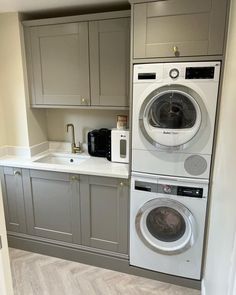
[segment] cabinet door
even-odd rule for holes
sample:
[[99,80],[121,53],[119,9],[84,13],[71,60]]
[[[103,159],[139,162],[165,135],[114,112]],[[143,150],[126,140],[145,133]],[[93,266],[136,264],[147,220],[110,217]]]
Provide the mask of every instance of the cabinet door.
[[54,25],[30,27],[28,36],[29,40],[28,46],[31,46],[31,63],[33,79],[34,99],[33,104],[40,105],[77,105],[90,104],[89,83],[89,68],[88,45],[88,22],[75,23]]
[[37,236],[67,242],[80,243],[80,213],[79,198],[79,184],[78,180],[72,178],[77,178],[79,177],[65,173],[49,172],[45,171],[29,170],[23,170],[23,179],[25,192],[28,229],[28,233]]
[[165,1],[138,4],[134,5],[134,58],[157,57],[189,56],[208,55],[221,55],[223,51],[226,11],[227,1],[223,0],[169,0]]
[[25,207],[23,188],[22,182],[21,169],[9,167],[1,167],[0,170],[1,179],[3,196],[5,213],[7,230],[9,231],[25,233],[26,231]]
[[95,106],[129,106],[129,77],[130,43],[130,18],[121,18],[119,19],[114,19],[89,22],[90,57],[91,90],[91,104]]
[[82,244],[88,246],[110,251],[122,253],[127,253],[128,235],[128,224],[129,192],[127,184],[122,186],[118,179],[89,176],[81,176],[81,217],[82,239]]

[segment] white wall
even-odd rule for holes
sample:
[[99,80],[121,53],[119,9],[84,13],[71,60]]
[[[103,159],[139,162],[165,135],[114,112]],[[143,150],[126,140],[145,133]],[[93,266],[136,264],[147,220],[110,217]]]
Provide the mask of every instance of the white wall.
[[211,208],[209,218],[210,222],[205,273],[204,277],[205,295],[236,295],[236,284],[233,288],[233,282],[236,278],[236,243],[236,214],[236,192],[235,188],[236,174],[236,125],[235,121],[236,115],[236,0],[232,0],[231,9],[227,48],[226,65],[223,84],[223,89],[220,108],[220,114],[216,153],[214,174],[213,177],[213,184],[211,196]]
[[76,140],[79,141],[86,142],[86,138],[87,132],[93,129],[102,128],[116,128],[116,116],[120,114],[128,115],[128,111],[101,110],[73,110],[51,109],[47,111],[47,120],[48,138],[49,140],[64,141],[70,141],[71,137],[66,132],[66,123],[73,123],[75,126],[76,136]]

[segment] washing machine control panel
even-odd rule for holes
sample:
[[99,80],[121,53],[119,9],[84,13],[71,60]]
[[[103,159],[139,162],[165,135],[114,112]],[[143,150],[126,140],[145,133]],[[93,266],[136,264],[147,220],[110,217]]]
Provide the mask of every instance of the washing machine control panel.
[[158,184],[149,182],[139,181],[135,181],[135,190],[139,191],[143,191],[153,193],[165,194],[172,195],[188,197],[199,198],[203,198],[203,188],[197,187],[178,186],[166,184]]

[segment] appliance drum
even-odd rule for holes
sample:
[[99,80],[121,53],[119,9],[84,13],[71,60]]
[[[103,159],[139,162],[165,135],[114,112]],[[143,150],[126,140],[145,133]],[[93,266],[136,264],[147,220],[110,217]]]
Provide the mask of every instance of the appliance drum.
[[196,222],[191,212],[182,204],[176,201],[162,198],[149,201],[144,204],[137,213],[135,223],[137,232],[139,237],[146,246],[156,252],[169,255],[172,255],[184,252],[192,246],[196,238]]
[[201,125],[202,119],[202,113],[199,104],[201,105],[201,99],[199,95],[189,88],[181,85],[163,86],[149,94],[147,98],[144,101],[142,105],[139,118],[141,130],[146,139],[153,145],[155,146],[162,145],[160,146],[173,147],[180,146],[190,141],[197,133]]

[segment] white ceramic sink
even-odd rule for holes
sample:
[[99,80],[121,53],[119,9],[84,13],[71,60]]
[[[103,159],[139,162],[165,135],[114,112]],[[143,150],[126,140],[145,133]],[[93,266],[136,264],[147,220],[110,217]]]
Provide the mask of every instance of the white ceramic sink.
[[65,154],[51,153],[38,159],[33,162],[49,164],[70,165],[78,165],[80,164],[89,158],[89,156],[85,155],[79,155]]

